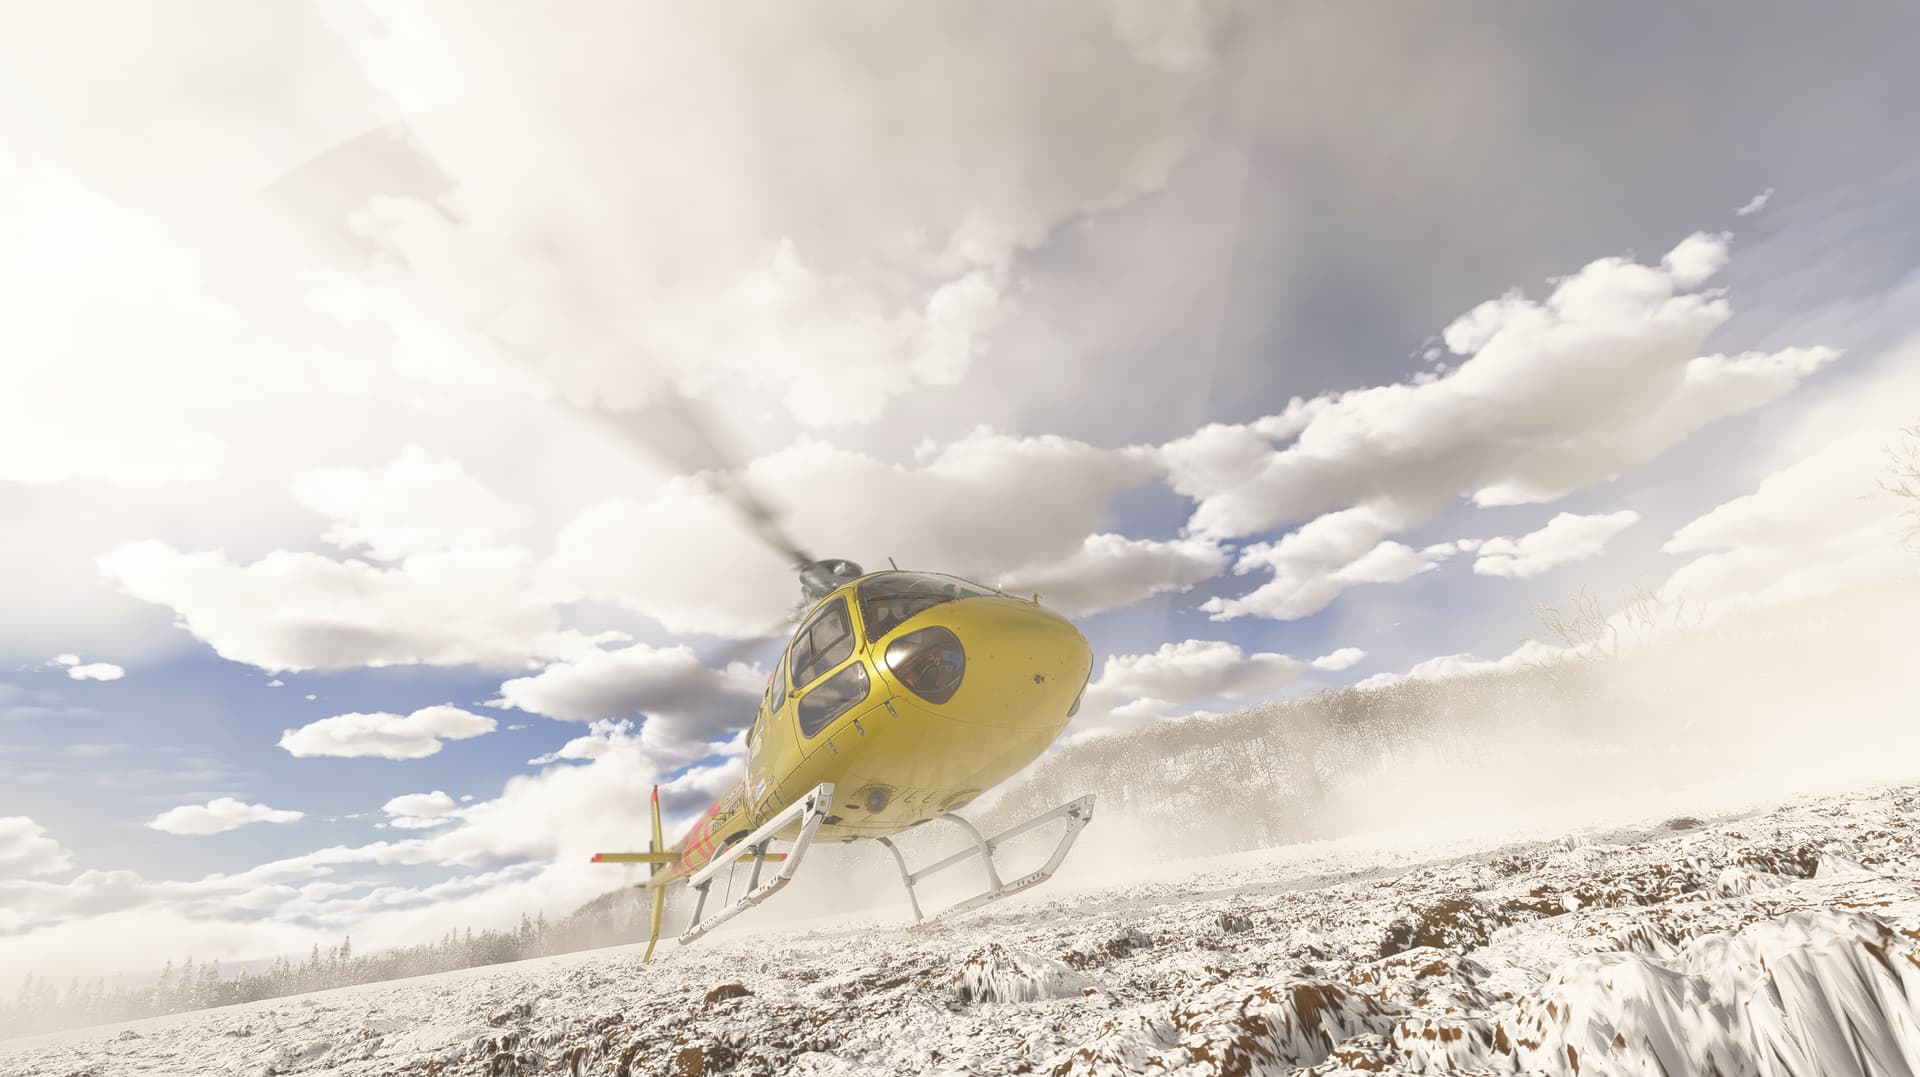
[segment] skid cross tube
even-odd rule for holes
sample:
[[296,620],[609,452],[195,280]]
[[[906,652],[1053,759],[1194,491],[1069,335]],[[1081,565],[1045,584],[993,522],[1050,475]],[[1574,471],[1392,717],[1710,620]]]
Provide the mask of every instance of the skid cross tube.
[[[790,881],[819,827],[829,812],[833,787],[831,783],[822,783],[769,819],[744,839],[718,852],[712,860],[687,880],[698,895],[691,925],[677,940],[683,945],[696,940],[715,927],[767,899]],[[754,858],[747,894],[705,920],[702,916],[711,883],[721,870],[730,869],[740,860],[750,855]],[[801,821],[800,829],[778,872],[763,884],[759,881],[770,845],[778,833],[797,819]]]
[[[1082,828],[1090,821],[1094,796],[1087,794],[1055,809],[1042,813],[989,838],[982,836],[978,829],[961,817],[951,814],[940,816],[961,825],[974,839],[973,845],[917,871],[910,871],[897,847],[886,838],[879,839],[893,854],[899,866],[917,922],[925,919],[917,899],[916,884],[931,875],[977,856],[983,858],[988,879],[988,890],[937,913],[935,917],[960,913],[1032,887],[1049,878],[1063,861]],[[1068,821],[1067,829],[1042,868],[1008,882],[1002,882],[993,861],[993,851],[1012,839],[1064,816]]]

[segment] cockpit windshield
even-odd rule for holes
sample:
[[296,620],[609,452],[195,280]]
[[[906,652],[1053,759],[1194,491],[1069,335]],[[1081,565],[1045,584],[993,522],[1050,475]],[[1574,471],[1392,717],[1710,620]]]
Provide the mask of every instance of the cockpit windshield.
[[910,618],[934,606],[960,598],[995,595],[1000,593],[951,576],[914,572],[890,572],[877,574],[861,581],[858,590],[867,637],[870,641],[879,639]]

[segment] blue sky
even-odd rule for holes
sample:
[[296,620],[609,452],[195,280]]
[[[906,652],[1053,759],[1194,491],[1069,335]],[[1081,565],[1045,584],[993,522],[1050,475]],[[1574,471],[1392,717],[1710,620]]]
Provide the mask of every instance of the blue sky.
[[[451,920],[479,925],[567,907],[603,887],[582,853],[636,834],[645,788],[665,779],[676,812],[696,809],[738,766],[727,743],[765,672],[703,665],[774,621],[795,595],[786,569],[671,460],[582,416],[666,395],[689,399],[802,541],[826,554],[944,570],[1065,597],[1103,661],[1076,736],[1379,678],[1503,661],[1537,631],[1532,610],[1587,586],[1614,598],[1642,586],[1735,610],[1812,564],[1850,584],[1896,568],[1858,551],[1891,512],[1786,527],[1794,504],[1761,484],[1794,466],[1872,490],[1847,437],[1908,422],[1915,370],[1915,15],[1876,7],[1745,8],[1737,21],[1649,6],[1396,17],[1210,6],[1002,13],[955,39],[928,10],[857,6],[773,28],[729,10],[553,21],[524,10],[289,4],[207,41],[177,12],[92,51],[98,71],[34,61],[91,37],[85,12],[38,13],[1,39],[0,178],[0,278],[22,300],[0,315],[0,562],[0,907],[0,966],[156,964],[184,946],[231,959],[297,951],[346,931],[382,946]],[[1533,575],[1488,576],[1456,541],[1514,539]],[[1238,674],[1199,691],[1190,672],[1225,647]],[[389,807],[396,797],[445,792],[432,818]],[[1686,382],[1691,359],[1726,354],[1724,378]],[[1054,42],[1083,42],[1084,65],[1054,64]],[[1669,541],[1710,518],[1711,546]],[[1563,513],[1593,541],[1542,529]]]

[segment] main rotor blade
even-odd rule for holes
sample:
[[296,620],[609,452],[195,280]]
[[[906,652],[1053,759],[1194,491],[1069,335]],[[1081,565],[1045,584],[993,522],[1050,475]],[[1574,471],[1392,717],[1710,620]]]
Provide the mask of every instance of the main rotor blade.
[[785,618],[755,636],[733,641],[724,649],[702,663],[723,672],[731,663],[744,661],[762,648],[776,642],[784,643],[792,628],[792,619]]
[[744,475],[733,454],[728,452],[697,409],[683,398],[670,393],[635,411],[615,412],[596,406],[586,407],[601,422],[644,451],[669,462],[681,470],[706,476],[717,494],[733,507],[759,540],[782,555],[795,569],[817,560],[787,532],[779,512],[761,497]]

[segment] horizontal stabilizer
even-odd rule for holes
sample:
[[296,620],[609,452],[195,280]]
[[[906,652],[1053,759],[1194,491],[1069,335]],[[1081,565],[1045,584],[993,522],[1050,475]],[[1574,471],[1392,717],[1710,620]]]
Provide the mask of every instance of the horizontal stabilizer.
[[672,864],[680,861],[680,853],[669,851],[667,852],[627,852],[597,853],[593,855],[591,863],[627,863]]

